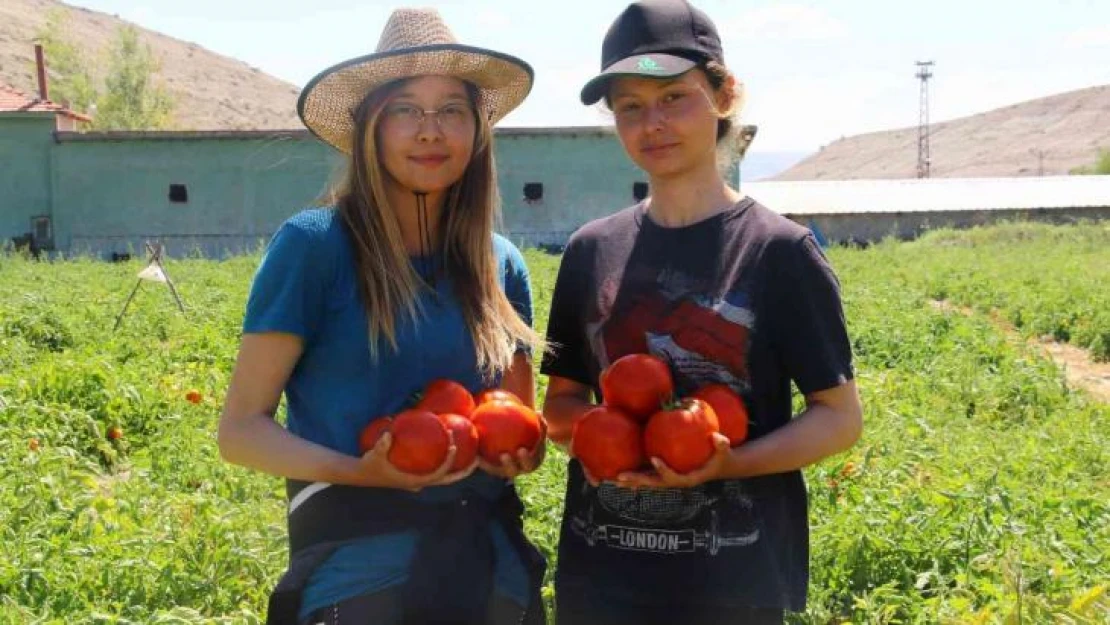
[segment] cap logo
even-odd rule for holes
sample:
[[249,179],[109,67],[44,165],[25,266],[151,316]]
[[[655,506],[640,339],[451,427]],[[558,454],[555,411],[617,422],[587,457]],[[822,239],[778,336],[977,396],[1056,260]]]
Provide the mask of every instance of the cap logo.
[[639,71],[656,72],[662,71],[665,69],[655,61],[649,57],[643,57],[638,62],[637,68]]

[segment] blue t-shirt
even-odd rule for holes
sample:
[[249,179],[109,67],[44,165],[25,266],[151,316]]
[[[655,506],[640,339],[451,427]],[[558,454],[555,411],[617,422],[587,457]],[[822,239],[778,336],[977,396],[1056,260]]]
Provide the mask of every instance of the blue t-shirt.
[[[415,323],[403,312],[396,317],[396,352],[383,337],[379,342],[377,363],[371,361],[366,311],[361,299],[352,247],[337,211],[329,208],[302,211],[285,222],[270,241],[252,285],[243,326],[244,333],[284,332],[303,338],[303,352],[286,384],[287,428],[298,436],[340,452],[358,456],[358,434],[373,419],[398,413],[411,396],[434,378],[455,379],[473,392],[496,385],[500,380],[483,380],[476,368],[475,349],[449,279],[437,279],[436,297],[424,291],[418,299],[423,311]],[[359,539],[340,549],[315,571],[303,592],[301,619],[318,608],[361,594],[377,591],[406,582],[417,538],[415,531]],[[521,253],[506,239],[494,233],[494,249],[504,292],[527,324],[532,322],[531,293],[528,272]],[[497,559],[493,578],[497,591],[527,606],[527,572],[499,525],[490,525]],[[411,496],[424,501],[445,501],[476,494],[495,500],[508,481],[477,470],[468,478],[452,485],[425,489]]]

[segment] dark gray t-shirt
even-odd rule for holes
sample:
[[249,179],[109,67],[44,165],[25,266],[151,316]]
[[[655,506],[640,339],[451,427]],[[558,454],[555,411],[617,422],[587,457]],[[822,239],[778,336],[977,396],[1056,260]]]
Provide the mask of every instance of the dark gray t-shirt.
[[[642,203],[586,225],[572,236],[562,260],[553,297],[547,337],[555,351],[544,359],[541,372],[590,385],[599,401],[598,375],[608,364],[629,353],[651,353],[669,362],[680,396],[709,383],[725,383],[741,394],[750,412],[750,438],[758,438],[788,423],[792,416],[791,380],[805,393],[832,388],[854,377],[837,279],[811,233],[747,197],[721,213],[687,227],[665,229],[649,219]],[[692,489],[628,490],[609,484],[591,488],[576,461],[570,463],[556,580],[560,592],[595,592],[612,599],[640,604],[737,605],[804,610],[808,573],[808,527],[805,489],[800,471],[740,480],[715,481]]]

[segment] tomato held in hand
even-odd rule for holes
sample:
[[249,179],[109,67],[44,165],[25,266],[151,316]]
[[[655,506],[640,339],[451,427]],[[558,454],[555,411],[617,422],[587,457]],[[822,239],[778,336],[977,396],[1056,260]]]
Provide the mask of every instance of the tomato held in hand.
[[391,429],[392,441],[387,457],[390,463],[403,472],[419,475],[432,473],[444,463],[449,452],[450,440],[447,428],[437,415],[424,410],[412,409],[400,413],[394,417]]
[[519,449],[533,450],[540,439],[542,429],[539,416],[531,409],[525,406],[507,401],[495,401],[479,405],[470,417],[479,433],[479,453],[489,463],[500,465],[502,453],[515,457]]
[[472,413],[475,407],[474,399],[470,392],[462,385],[452,380],[440,379],[431,382],[425,387],[421,396],[415,407],[436,414],[456,414],[468,416]]
[[721,433],[728,438],[731,446],[736,447],[747,439],[749,428],[749,414],[742,398],[726,385],[722,384],[715,384],[700,388],[690,396],[693,398],[700,399],[709,404],[717,417]]
[[487,389],[482,391],[475,396],[475,404],[479,405],[493,401],[508,401],[523,405],[522,401],[518,396],[511,392],[503,389],[498,389]]
[[677,405],[663,409],[650,418],[644,432],[644,444],[645,452],[649,458],[659,458],[670,468],[678,473],[688,473],[705,465],[715,452],[713,434],[719,431],[718,420],[712,408],[701,399],[682,399]]
[[631,354],[618,359],[603,371],[600,377],[600,386],[605,404],[618,409],[641,422],[645,421],[661,408],[663,404],[671,399],[674,393],[674,385],[671,373],[666,363],[657,357],[647,354]]
[[479,437],[478,432],[471,420],[465,416],[454,414],[441,414],[439,416],[451,434],[456,448],[456,454],[450,471],[458,471],[469,467],[475,460],[479,444]]
[[373,448],[384,433],[389,431],[392,425],[392,418],[388,417],[382,417],[372,420],[361,432],[359,438],[359,450],[361,454],[365,454]]
[[622,472],[635,470],[641,467],[646,459],[643,448],[643,432],[638,422],[617,409],[607,406],[601,406],[588,411],[574,425],[570,451],[597,480],[612,480]]

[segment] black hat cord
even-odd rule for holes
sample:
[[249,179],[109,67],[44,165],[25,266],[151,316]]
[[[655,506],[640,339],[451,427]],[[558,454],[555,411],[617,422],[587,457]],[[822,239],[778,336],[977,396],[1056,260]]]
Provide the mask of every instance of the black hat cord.
[[433,254],[433,247],[429,219],[427,211],[427,194],[422,192],[414,192],[417,205],[417,213],[421,252],[421,269],[426,281],[433,290],[436,288],[436,261]]

